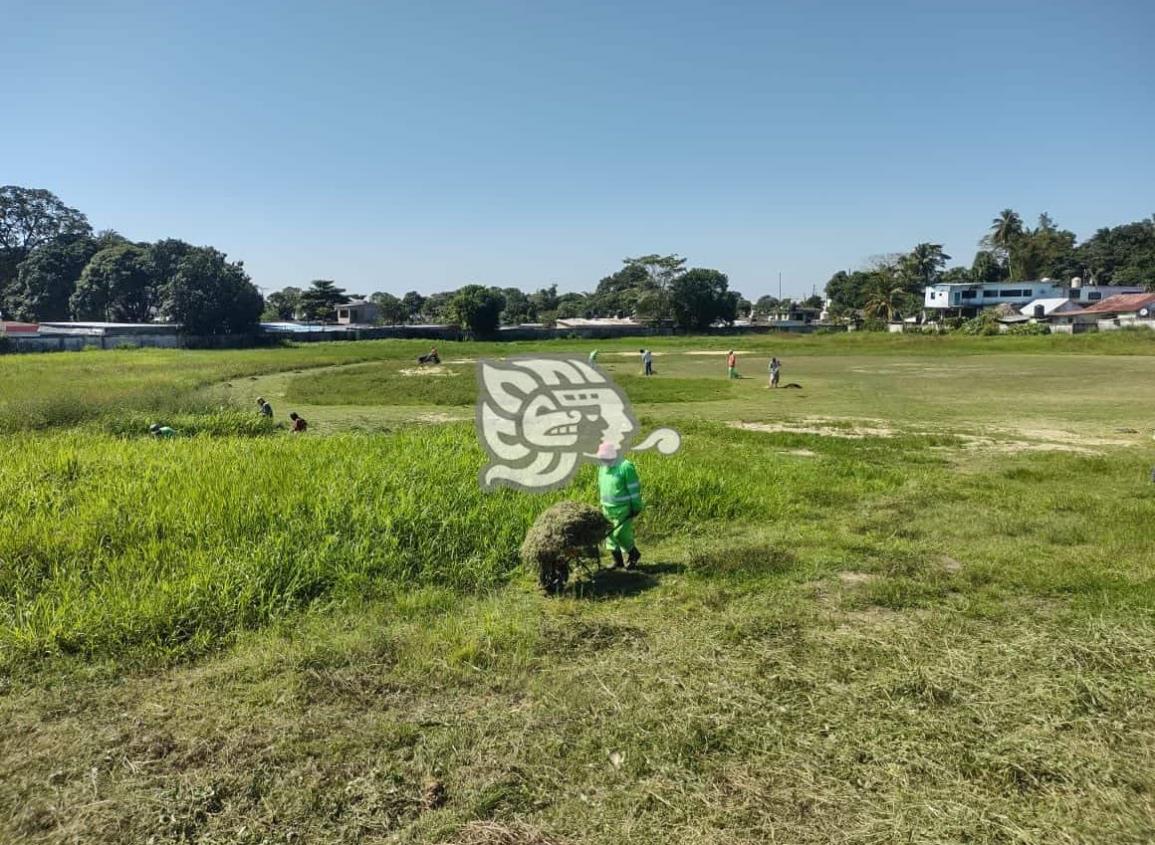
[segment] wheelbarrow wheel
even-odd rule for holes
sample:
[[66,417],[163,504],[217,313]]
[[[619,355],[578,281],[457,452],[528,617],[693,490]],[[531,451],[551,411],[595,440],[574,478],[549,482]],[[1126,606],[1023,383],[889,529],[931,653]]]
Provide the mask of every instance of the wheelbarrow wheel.
[[570,570],[567,562],[558,562],[551,565],[542,565],[539,571],[539,583],[543,591],[549,594],[556,594],[564,590],[570,574]]

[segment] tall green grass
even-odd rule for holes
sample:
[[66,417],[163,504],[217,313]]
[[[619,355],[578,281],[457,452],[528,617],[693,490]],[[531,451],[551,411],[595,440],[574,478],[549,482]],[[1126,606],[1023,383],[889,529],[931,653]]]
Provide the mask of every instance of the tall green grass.
[[[540,497],[506,491],[483,495],[476,480],[485,459],[470,425],[417,427],[391,436],[134,439],[88,433],[17,436],[0,447],[0,664],[62,653],[167,659],[196,655],[231,641],[236,634],[309,607],[432,584],[466,592],[491,587],[516,572],[517,548],[535,515],[561,496],[596,501],[594,469],[586,466],[566,493]],[[736,431],[721,425],[684,423],[684,449],[671,458],[642,453],[637,459],[650,507],[639,526],[644,546],[665,538],[709,550],[701,559],[718,572],[749,570],[761,554],[773,570],[784,551],[813,567],[854,568],[891,576],[873,602],[897,607],[937,600],[944,588],[934,563],[939,554],[969,555],[971,577],[1008,589],[1084,594],[1107,604],[1141,605],[1152,598],[1149,538],[1111,521],[1124,500],[1128,525],[1143,525],[1155,515],[1155,495],[1129,455],[1098,459],[1063,454],[1015,459],[1018,475],[957,475],[940,436],[850,441],[804,435]],[[1038,494],[1037,473],[1046,474],[1046,494]],[[770,551],[763,540],[744,538],[777,537]],[[794,456],[803,447],[814,457]]]

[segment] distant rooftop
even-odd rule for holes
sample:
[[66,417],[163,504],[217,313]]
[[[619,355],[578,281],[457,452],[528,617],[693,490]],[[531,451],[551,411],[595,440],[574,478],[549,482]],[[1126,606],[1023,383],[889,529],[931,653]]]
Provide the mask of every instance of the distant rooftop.
[[1108,314],[1137,312],[1144,308],[1155,309],[1155,293],[1145,293],[1141,294],[1119,294],[1111,296],[1085,308],[1082,314]]

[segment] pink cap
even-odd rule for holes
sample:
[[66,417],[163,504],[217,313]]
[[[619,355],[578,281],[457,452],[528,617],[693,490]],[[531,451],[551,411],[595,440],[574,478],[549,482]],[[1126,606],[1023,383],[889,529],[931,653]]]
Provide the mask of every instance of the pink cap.
[[618,447],[609,442],[604,442],[600,444],[595,456],[601,460],[615,460],[618,456]]

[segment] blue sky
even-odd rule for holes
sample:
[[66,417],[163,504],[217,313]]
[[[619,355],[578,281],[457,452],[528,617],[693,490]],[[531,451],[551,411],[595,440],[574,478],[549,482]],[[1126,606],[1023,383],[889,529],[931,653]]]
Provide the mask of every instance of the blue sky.
[[73,2],[0,0],[0,74],[6,119],[0,131],[0,183],[49,188],[93,222],[141,240],[172,236],[215,246],[244,261],[257,284],[269,289],[330,277],[353,292],[450,289],[469,282],[589,290],[627,255],[672,251],[730,274],[731,285],[751,297],[776,292],[779,270],[788,294],[807,294],[837,270],[931,239],[968,265],[978,239],[999,209],[1013,206],[1030,222],[1043,210],[1079,235],[1155,214],[1155,4],[1144,0],[972,2],[614,2],[240,2]]

